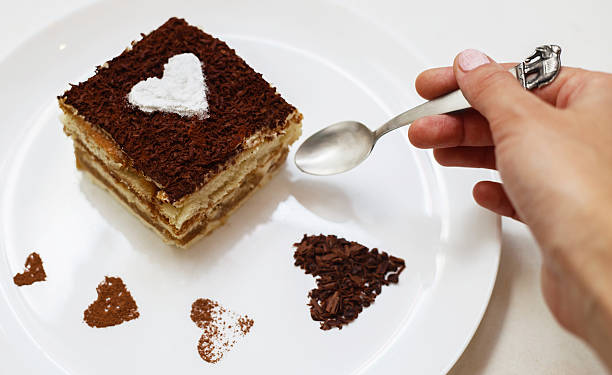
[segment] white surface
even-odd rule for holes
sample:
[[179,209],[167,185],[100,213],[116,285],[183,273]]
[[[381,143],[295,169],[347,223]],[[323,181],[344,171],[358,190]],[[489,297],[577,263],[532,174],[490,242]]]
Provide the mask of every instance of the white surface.
[[164,66],[162,78],[150,77],[134,85],[128,95],[128,101],[133,105],[146,112],[153,112],[158,111],[175,113],[185,117],[196,116],[203,118],[208,113],[207,90],[202,68],[202,62],[192,53],[185,53],[172,56]]
[[[564,47],[563,60],[565,64],[612,72],[610,48],[612,2],[607,0],[573,1],[544,0],[521,5],[484,0],[410,2],[406,1],[345,0],[339,2],[393,32],[398,42],[405,41],[417,46],[434,66],[448,65],[458,51],[465,48],[480,48],[499,60],[515,60],[530,52],[534,45],[541,43],[556,42]],[[546,308],[539,289],[540,256],[536,245],[525,226],[503,218],[502,256],[498,278],[488,310],[475,337],[451,373],[455,375],[553,374],[605,374],[604,370],[589,349],[558,326]],[[65,14],[94,1],[88,0],[22,0],[3,7],[0,17],[0,58],[6,55],[29,36]],[[0,340],[0,353],[9,353],[9,347],[3,347]],[[401,83],[410,86],[414,83],[410,80]],[[539,17],[549,12],[549,17]]]
[[[385,137],[370,160],[353,172],[324,179],[302,175],[290,163],[221,228],[186,252],[167,247],[111,198],[75,171],[70,140],[61,133],[54,96],[70,83],[88,76],[94,66],[119,53],[130,40],[155,27],[171,15],[184,16],[226,40],[305,114],[305,137],[327,123],[351,117],[376,125],[390,116],[418,102],[409,83],[424,66],[410,45],[400,44],[342,6],[314,1],[294,4],[283,1],[257,2],[257,6],[227,2],[205,7],[202,2],[153,4],[116,1],[111,4],[99,4],[50,28],[24,44],[0,64],[0,110],[4,115],[0,140],[3,179],[0,183],[0,289],[4,301],[0,305],[0,341],[12,351],[1,354],[3,368],[15,373],[118,373],[184,373],[312,373],[323,368],[328,373],[381,373],[389,370],[421,374],[440,374],[449,369],[464,348],[484,313],[497,269],[500,242],[497,217],[475,206],[468,196],[475,178],[489,175],[485,172],[441,169],[432,164],[427,153],[412,149],[401,132]],[[314,286],[312,278],[293,266],[291,245],[305,233],[332,232],[406,258],[407,267],[398,286],[389,287],[357,321],[340,331],[322,332],[311,319],[305,304],[307,291]],[[253,331],[216,366],[202,362],[195,349],[200,333],[188,316],[191,302],[200,297],[214,298],[234,311],[254,317]],[[95,298],[95,287],[105,275],[121,276],[139,305],[141,318],[103,331],[89,328],[81,321],[83,309]],[[12,275],[22,270],[24,258],[34,249],[42,256],[49,281],[20,289],[12,285]]]

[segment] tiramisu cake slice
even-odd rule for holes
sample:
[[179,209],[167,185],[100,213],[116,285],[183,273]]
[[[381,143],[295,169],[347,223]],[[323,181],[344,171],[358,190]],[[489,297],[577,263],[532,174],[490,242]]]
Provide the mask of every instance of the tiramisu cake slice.
[[77,167],[110,192],[169,243],[184,247],[218,227],[255,190],[266,182],[279,168],[286,158],[289,146],[300,136],[302,115],[226,44],[181,19],[172,18],[113,59],[97,68],[96,74],[84,82],[74,85],[59,98],[65,133],[73,138]]

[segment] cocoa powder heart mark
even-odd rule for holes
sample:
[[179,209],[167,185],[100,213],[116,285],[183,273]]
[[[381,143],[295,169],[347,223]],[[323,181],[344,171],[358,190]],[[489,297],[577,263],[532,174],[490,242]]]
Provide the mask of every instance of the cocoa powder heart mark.
[[15,275],[13,279],[15,284],[18,286],[30,285],[35,282],[42,281],[46,281],[46,274],[44,270],[42,261],[39,255],[35,251],[27,257],[25,264],[25,269],[23,273],[19,273]]
[[139,317],[138,307],[132,296],[120,277],[110,277],[106,276],[104,281],[98,285],[97,290],[98,297],[84,312],[84,321],[91,327],[99,328],[113,326]]
[[223,355],[232,348],[236,343],[238,338],[245,336],[250,330],[255,322],[247,316],[240,316],[233,312],[228,310],[215,301],[201,298],[192,303],[191,318],[197,326],[204,331],[198,342],[198,353],[204,361],[211,363],[215,363],[222,359]]

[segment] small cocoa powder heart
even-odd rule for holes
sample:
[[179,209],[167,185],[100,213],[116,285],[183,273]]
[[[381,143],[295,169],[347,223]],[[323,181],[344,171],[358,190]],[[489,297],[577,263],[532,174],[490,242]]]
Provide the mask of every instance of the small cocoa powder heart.
[[113,326],[139,317],[138,308],[135,301],[120,277],[110,277],[106,276],[104,281],[96,288],[98,295],[97,299],[84,311],[84,321],[91,327],[99,328]]
[[192,303],[191,318],[198,327],[204,331],[198,342],[198,353],[203,360],[210,363],[215,363],[222,359],[223,355],[228,351],[233,348],[239,338],[245,336],[250,330],[254,323],[252,319],[245,315],[241,316],[233,312],[228,310],[215,301],[201,298]]
[[44,270],[42,261],[39,255],[35,251],[27,257],[25,264],[25,269],[23,273],[19,273],[15,275],[13,279],[15,284],[18,286],[29,285],[33,284],[35,282],[42,281],[46,281],[46,274]]

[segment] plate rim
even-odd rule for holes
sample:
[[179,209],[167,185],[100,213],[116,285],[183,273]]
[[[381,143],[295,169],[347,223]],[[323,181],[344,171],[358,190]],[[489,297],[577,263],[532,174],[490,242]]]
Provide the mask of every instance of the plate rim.
[[[51,33],[57,29],[61,30],[63,22],[74,17],[79,14],[86,14],[90,13],[98,7],[108,5],[112,0],[101,1],[79,8],[52,22],[30,36],[14,48],[0,60],[0,71],[13,60],[19,60],[20,55],[28,54],[28,44],[34,44],[47,34]],[[496,231],[494,235],[496,238],[496,266],[492,274],[489,285],[485,288],[487,296],[486,301],[482,306],[476,320],[470,330],[471,334],[464,339],[463,345],[459,348],[455,357],[445,368],[443,373],[448,372],[457,362],[467,347],[474,336],[483,319],[485,313],[489,305],[499,269],[501,248],[501,220],[499,216],[494,215]],[[471,170],[465,173],[472,175],[475,178],[480,178],[487,177],[493,179],[498,175],[493,171],[477,171]],[[19,142],[27,132],[30,127],[25,127],[19,135],[14,138],[14,142],[8,142],[11,147],[4,152],[9,152],[18,146]],[[389,34],[388,31],[381,28],[370,20],[365,18],[361,14],[352,13],[352,15],[364,21],[384,34]],[[12,158],[2,158],[0,165],[0,171],[5,171],[9,169]],[[0,341],[4,340],[3,322],[0,320]],[[8,296],[0,283],[0,294],[5,301]],[[63,369],[60,364],[56,363],[53,359],[46,357],[58,368]],[[0,125],[0,133],[5,132],[8,127]],[[4,254],[4,245],[0,242],[0,248]],[[433,160],[432,152],[428,152],[428,157]],[[327,1],[320,1],[320,3],[330,3]],[[31,337],[31,341],[36,344],[35,340]],[[28,334],[28,330],[24,328],[25,333]],[[365,372],[367,368],[362,369]],[[45,352],[40,348],[43,353]]]

